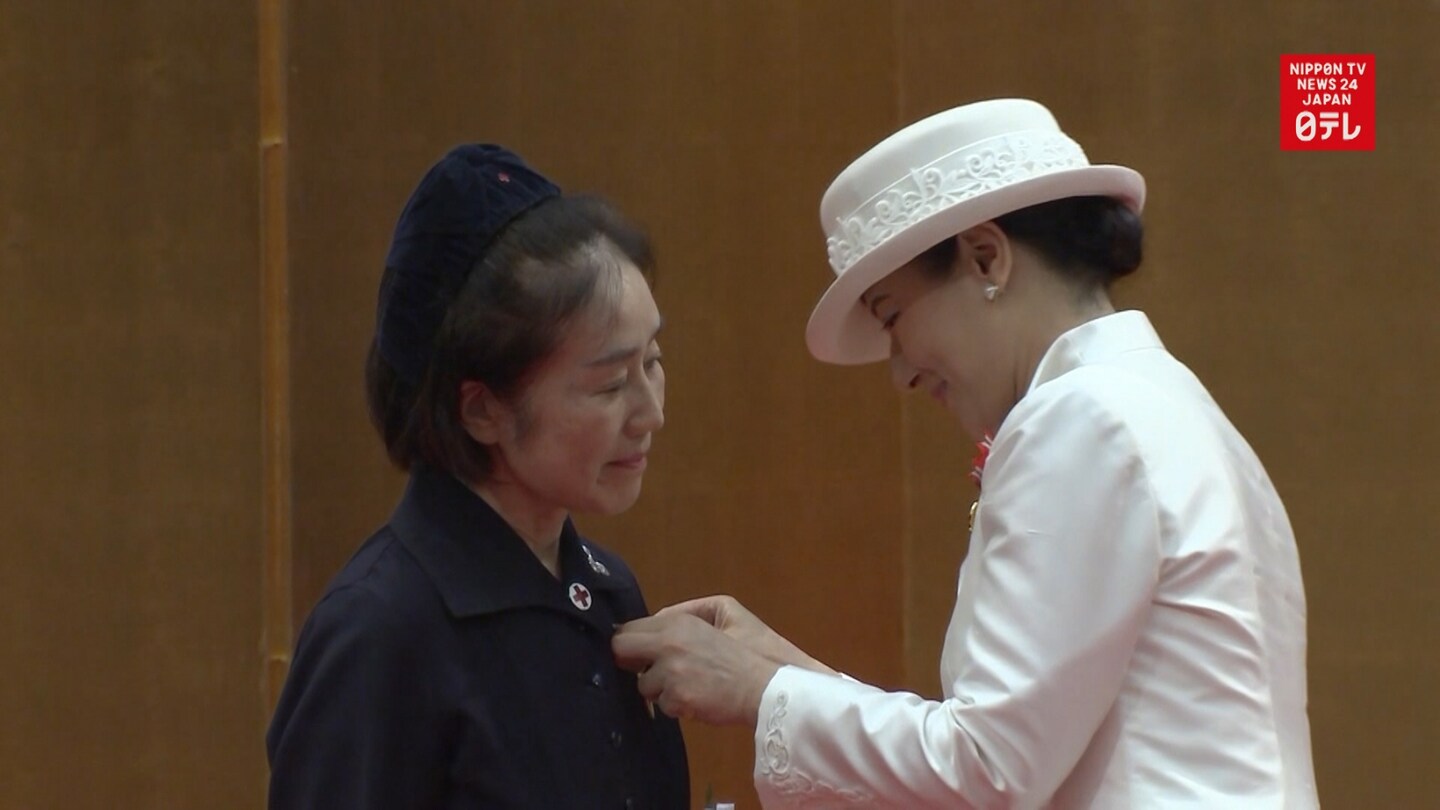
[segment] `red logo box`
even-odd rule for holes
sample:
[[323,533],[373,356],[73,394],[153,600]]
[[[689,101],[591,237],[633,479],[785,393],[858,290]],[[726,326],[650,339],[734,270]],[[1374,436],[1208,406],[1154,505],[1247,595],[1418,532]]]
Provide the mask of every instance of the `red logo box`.
[[1280,62],[1280,146],[1284,150],[1373,150],[1375,146],[1375,58],[1373,54],[1313,55],[1282,55]]

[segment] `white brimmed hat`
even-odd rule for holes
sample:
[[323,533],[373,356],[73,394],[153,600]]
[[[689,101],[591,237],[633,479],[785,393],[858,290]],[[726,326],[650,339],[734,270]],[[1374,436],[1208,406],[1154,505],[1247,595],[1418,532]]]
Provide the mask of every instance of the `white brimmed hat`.
[[939,242],[999,216],[1037,204],[1073,196],[1107,196],[1117,198],[1138,213],[1144,204],[1145,184],[1141,174],[1124,166],[1091,165],[1080,146],[1062,132],[1052,114],[1038,102],[1020,99],[998,99],[969,104],[928,117],[893,134],[858,158],[836,177],[824,195],[820,211],[831,265],[837,277],[814,308],[805,333],[810,352],[821,361],[840,364],[859,364],[887,359],[891,341],[880,325],[859,303],[860,296],[872,285]]

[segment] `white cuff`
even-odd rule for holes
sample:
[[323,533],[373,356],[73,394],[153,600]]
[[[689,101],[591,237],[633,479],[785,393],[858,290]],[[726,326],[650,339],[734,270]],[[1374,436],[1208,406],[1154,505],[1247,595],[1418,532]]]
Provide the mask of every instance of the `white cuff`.
[[787,665],[777,671],[762,695],[755,734],[756,760],[754,775],[755,786],[764,807],[821,807],[874,806],[874,797],[859,789],[838,787],[808,774],[791,754],[802,746],[832,746],[832,740],[794,739],[795,729],[804,724],[793,722],[792,711],[803,712],[806,701],[844,699],[843,695],[831,697],[828,693],[838,687],[844,692],[876,689],[847,676],[837,677]]

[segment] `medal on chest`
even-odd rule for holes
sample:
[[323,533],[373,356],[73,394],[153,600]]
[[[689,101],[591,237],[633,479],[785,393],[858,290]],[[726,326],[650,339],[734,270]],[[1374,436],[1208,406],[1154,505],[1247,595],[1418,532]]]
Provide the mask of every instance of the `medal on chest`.
[[[972,462],[972,469],[969,475],[977,488],[981,489],[984,470],[993,444],[993,437],[987,434],[977,445],[977,453]],[[973,533],[979,504],[979,496],[970,506],[967,535]]]
[[587,546],[581,544],[582,550],[586,556],[591,569],[602,576],[609,576],[610,573],[605,565],[597,560]]

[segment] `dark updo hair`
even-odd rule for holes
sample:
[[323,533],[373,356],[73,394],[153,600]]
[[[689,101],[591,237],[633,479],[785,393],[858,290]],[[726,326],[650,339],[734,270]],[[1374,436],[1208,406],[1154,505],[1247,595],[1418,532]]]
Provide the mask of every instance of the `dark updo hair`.
[[[1038,204],[997,217],[994,221],[1008,237],[1039,252],[1058,273],[1074,282],[1083,293],[1106,289],[1116,280],[1134,272],[1142,262],[1143,226],[1139,215],[1117,199],[1101,196],[1076,196]],[[931,276],[948,276],[953,269],[957,247],[955,239],[950,237],[921,254],[921,267]]]
[[403,471],[420,464],[447,471],[471,483],[487,478],[492,466],[489,451],[470,436],[461,423],[459,389],[463,381],[478,380],[503,401],[514,402],[531,372],[557,348],[573,318],[595,299],[601,282],[617,284],[625,262],[633,264],[653,284],[655,265],[647,234],[599,197],[566,195],[546,199],[508,224],[482,254],[446,311],[426,371],[418,385],[407,384],[371,341],[366,364],[366,391],[371,420],[384,441],[390,460]]

